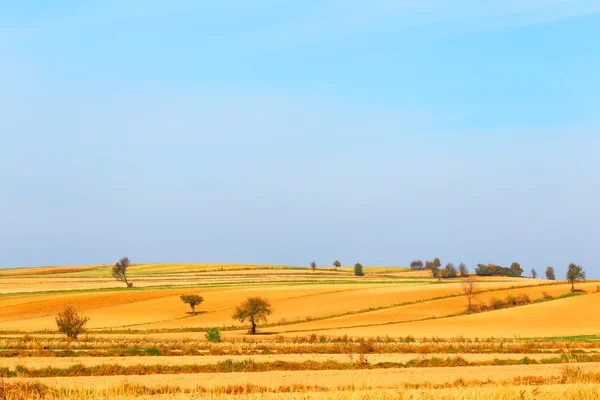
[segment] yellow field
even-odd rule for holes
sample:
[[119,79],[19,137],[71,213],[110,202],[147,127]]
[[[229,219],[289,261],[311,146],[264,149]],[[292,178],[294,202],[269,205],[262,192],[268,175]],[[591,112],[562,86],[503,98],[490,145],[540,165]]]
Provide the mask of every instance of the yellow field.
[[[310,269],[280,266],[216,264],[145,264],[131,267],[132,290],[110,277],[110,266],[48,267],[0,270],[0,374],[11,390],[3,398],[35,398],[29,383],[40,382],[44,398],[114,398],[118,394],[127,398],[168,398],[241,396],[259,398],[327,398],[379,398],[506,398],[552,398],[570,392],[596,399],[600,382],[600,318],[599,282],[577,283],[580,295],[560,298],[570,292],[570,284],[522,278],[479,278],[475,304],[488,304],[492,299],[527,294],[533,303],[474,314],[466,313],[467,302],[458,279],[432,279],[429,272],[385,267],[365,267],[365,277],[355,277],[351,267]],[[269,299],[274,311],[255,337],[247,334],[248,325],[231,318],[236,306],[250,295]],[[87,332],[76,341],[67,340],[56,332],[55,315],[68,304],[90,318]],[[178,296],[197,293],[205,298],[194,316]],[[207,343],[203,331],[212,327],[220,327],[223,343]],[[543,291],[556,299],[543,301]]]

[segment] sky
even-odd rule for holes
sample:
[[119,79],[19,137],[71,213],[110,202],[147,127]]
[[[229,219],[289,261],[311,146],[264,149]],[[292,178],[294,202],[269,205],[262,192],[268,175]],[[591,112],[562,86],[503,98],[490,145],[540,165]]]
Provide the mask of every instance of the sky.
[[514,261],[541,274],[551,264],[562,278],[570,261],[584,266],[589,277],[600,278],[600,213],[597,202],[600,197],[600,0],[422,0],[355,0],[89,1],[57,0],[50,2],[6,2],[0,18],[0,267],[112,263],[126,255],[134,262],[215,262],[329,266],[337,258],[345,265],[408,265],[411,260],[440,258],[443,264],[465,262],[472,271],[478,262],[508,265]]

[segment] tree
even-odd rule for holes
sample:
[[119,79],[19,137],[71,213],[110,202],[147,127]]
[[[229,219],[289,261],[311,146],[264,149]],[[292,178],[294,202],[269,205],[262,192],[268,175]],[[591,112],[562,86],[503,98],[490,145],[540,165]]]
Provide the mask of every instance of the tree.
[[434,266],[438,268],[442,267],[441,266],[441,263],[439,258],[435,258],[433,262]]
[[510,267],[510,268],[515,274],[515,276],[521,276],[524,270],[521,267],[519,263],[515,262],[513,262]]
[[313,274],[316,270],[317,266],[316,262],[312,261],[314,262],[311,262],[310,267],[313,272]]
[[189,304],[192,310],[193,315],[196,315],[195,308],[197,305],[203,302],[203,297],[202,297],[198,295],[181,295],[180,297],[181,301],[187,304]]
[[[436,259],[433,262],[429,261],[426,262],[426,269],[430,269],[432,272],[432,276],[435,277],[439,277],[440,275],[440,269],[439,265],[436,265],[439,263],[439,259]],[[437,264],[436,261],[437,260]]]
[[448,263],[445,268],[442,272],[443,277],[449,278],[453,278],[457,277],[457,271],[453,264],[452,263]]
[[576,281],[584,280],[586,279],[586,275],[584,270],[582,266],[577,265],[573,263],[571,263],[568,268],[567,274],[566,277],[567,281],[572,284],[571,292],[573,293],[575,292],[574,285]]
[[462,277],[466,277],[469,276],[469,272],[467,266],[463,263],[462,262],[459,266],[459,270]]
[[333,265],[336,269],[342,266],[341,265],[341,264],[339,260],[335,260],[333,263]]
[[476,297],[477,293],[476,294],[477,286],[477,281],[472,277],[465,279],[461,282],[462,289],[466,296],[468,301],[468,311],[472,311],[472,300]]
[[549,266],[548,266],[545,273],[548,280],[555,280],[555,272],[553,267]]
[[410,263],[410,268],[413,270],[422,270],[424,266],[422,261],[420,260],[415,260]]
[[66,306],[59,313],[55,319],[59,332],[66,334],[70,338],[76,339],[79,334],[85,331],[85,325],[90,318],[84,316],[80,316],[75,309],[71,306]]
[[249,320],[251,324],[250,334],[256,334],[256,327],[258,322],[267,322],[267,317],[273,313],[271,304],[268,300],[257,297],[249,297],[240,305],[236,307],[236,310],[232,318],[238,320],[243,323],[247,320]]
[[127,275],[127,270],[130,265],[130,260],[126,257],[124,257],[114,265],[112,269],[112,275],[116,280],[124,282],[128,288],[134,287],[132,283],[128,282]]
[[535,269],[533,267],[531,270],[531,275],[533,279],[536,279],[537,277],[537,273]]
[[354,267],[354,272],[356,276],[364,276],[363,267],[360,263],[356,263]]

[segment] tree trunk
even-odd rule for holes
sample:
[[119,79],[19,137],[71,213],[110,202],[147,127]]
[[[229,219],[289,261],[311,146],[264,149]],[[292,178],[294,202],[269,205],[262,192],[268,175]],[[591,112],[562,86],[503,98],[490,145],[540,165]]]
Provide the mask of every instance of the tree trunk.
[[195,306],[190,307],[192,308],[192,311],[193,315],[196,315],[195,310]]
[[256,324],[253,316],[251,319],[252,328],[251,326],[251,334],[256,334]]
[[572,287],[571,292],[574,293],[575,292],[574,289],[574,281],[570,282],[572,283]]

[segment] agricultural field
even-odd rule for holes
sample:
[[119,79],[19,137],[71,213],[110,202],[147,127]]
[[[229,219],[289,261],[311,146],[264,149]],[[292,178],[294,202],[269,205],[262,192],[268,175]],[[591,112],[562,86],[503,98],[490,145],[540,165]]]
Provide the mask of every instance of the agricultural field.
[[[473,313],[469,310],[461,279],[433,279],[429,271],[414,271],[407,268],[364,267],[365,276],[357,277],[349,267],[315,269],[268,265],[193,264],[147,264],[130,266],[131,289],[111,276],[111,266],[48,267],[0,270],[0,399],[181,399],[185,398],[244,399],[314,398],[319,399],[600,399],[600,317],[600,281],[577,282],[575,294],[567,282],[524,278],[476,277]],[[271,303],[272,315],[258,325],[257,335],[248,335],[249,324],[232,318],[237,306],[249,297],[260,297]],[[58,332],[55,317],[68,305],[87,318],[86,331],[73,340]],[[204,298],[194,311],[179,298],[183,295],[199,295]],[[208,329],[219,328],[221,340],[207,340]]]

